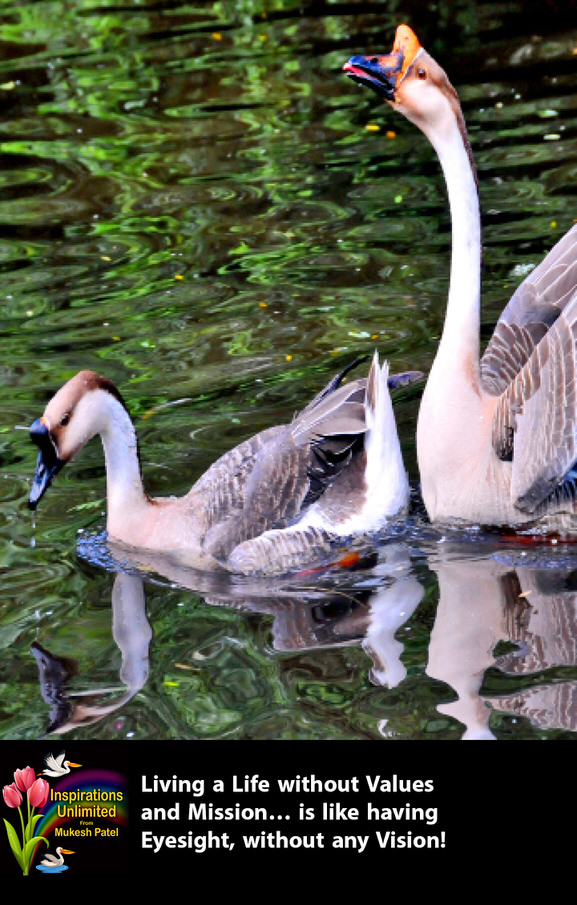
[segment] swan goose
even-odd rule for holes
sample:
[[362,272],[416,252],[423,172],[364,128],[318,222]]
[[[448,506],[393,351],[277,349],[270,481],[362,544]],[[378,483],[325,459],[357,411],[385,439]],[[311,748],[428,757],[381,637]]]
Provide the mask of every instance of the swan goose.
[[399,25],[391,54],[352,57],[344,66],[345,73],[356,82],[369,87],[423,131],[437,153],[446,183],[452,222],[451,267],[445,324],[420,405],[417,428],[417,453],[423,499],[432,522],[507,527],[532,531],[577,534],[577,396],[575,343],[577,331],[577,227],[572,228],[518,287],[501,315],[482,358],[480,352],[481,244],[480,208],[476,172],[459,99],[446,74],[420,44],[414,32],[406,25]]
[[375,352],[367,378],[342,382],[351,365],[335,378],[290,424],[272,427],[252,437],[219,458],[182,498],[149,498],[143,487],[136,433],[124,401],[112,382],[90,371],[81,371],[64,385],[49,402],[42,417],[31,424],[30,437],[40,449],[28,506],[33,510],[59,470],[78,453],[88,440],[99,433],[104,449],[107,479],[107,534],[109,539],[133,548],[169,554],[190,568],[246,574],[281,574],[328,556],[337,539],[379,531],[388,521],[404,512],[410,497],[389,389],[422,377],[419,371],[389,377],[388,363],[381,365]]

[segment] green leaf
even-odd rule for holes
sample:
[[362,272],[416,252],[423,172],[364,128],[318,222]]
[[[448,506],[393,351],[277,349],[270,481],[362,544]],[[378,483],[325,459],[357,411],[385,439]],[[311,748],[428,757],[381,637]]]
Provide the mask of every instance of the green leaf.
[[35,814],[29,821],[26,827],[25,832],[25,841],[28,841],[32,837],[36,823],[45,815],[41,814]]
[[45,837],[41,836],[36,836],[29,840],[25,846],[23,856],[23,861],[25,865],[29,866],[34,850],[38,844],[42,841],[49,845],[48,841]]
[[16,832],[10,823],[3,817],[7,831],[9,843],[13,853],[21,869],[24,870],[24,863],[21,846]]

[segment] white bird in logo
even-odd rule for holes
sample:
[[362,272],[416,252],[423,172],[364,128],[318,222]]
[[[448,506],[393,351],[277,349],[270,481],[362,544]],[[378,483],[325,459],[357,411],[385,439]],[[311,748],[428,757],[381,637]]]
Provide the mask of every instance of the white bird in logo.
[[83,765],[63,759],[65,758],[65,752],[63,752],[55,758],[52,754],[46,756],[45,761],[45,768],[42,772],[42,775],[51,776],[49,777],[57,778],[70,772],[70,767],[79,767]]
[[54,868],[62,866],[64,862],[63,854],[71,854],[75,852],[65,849],[61,847],[57,847],[56,850],[57,858],[55,855],[47,854],[40,863],[43,867]]

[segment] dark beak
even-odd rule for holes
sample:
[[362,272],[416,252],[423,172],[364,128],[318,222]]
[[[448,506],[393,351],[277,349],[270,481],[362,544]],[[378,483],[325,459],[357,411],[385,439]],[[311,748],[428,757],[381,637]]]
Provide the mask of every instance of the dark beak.
[[403,65],[403,53],[394,50],[391,54],[384,56],[353,56],[343,67],[343,71],[354,81],[370,88],[380,96],[390,101],[394,101],[396,89]]
[[30,437],[39,449],[34,479],[28,503],[30,509],[34,510],[55,476],[66,462],[58,458],[55,447],[47,427],[41,419],[37,419],[30,428]]

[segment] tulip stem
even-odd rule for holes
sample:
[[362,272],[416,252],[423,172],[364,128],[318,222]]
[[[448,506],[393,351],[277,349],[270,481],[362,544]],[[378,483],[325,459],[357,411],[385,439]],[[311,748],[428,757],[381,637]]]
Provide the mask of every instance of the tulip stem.
[[25,829],[24,824],[22,812],[22,808],[20,806],[18,809],[20,816],[22,831],[22,851],[24,863],[23,864],[23,875],[25,876],[29,875],[29,862],[24,857],[25,847],[27,839],[26,839],[30,816],[30,804],[26,795],[27,801],[28,819],[28,823]]
[[25,830],[23,816],[21,807],[18,807],[18,811],[20,816],[22,833],[23,846],[23,848],[26,841],[25,836]]

